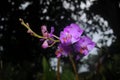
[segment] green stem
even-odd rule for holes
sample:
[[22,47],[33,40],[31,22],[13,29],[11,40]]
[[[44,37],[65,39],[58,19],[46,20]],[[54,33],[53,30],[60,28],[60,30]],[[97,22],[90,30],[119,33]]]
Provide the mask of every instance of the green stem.
[[28,24],[24,22],[24,20],[20,18],[19,20],[21,21],[21,24],[29,30],[31,31],[33,36],[38,38],[47,39],[44,37],[39,35],[32,30]]
[[57,42],[53,42],[52,44],[47,47],[51,47]]
[[56,44],[56,42],[60,42],[59,37],[58,37],[55,35],[52,36],[54,37],[59,40],[55,40],[51,38],[47,38],[39,35],[33,31],[30,27],[28,23],[25,23],[23,19],[20,18],[19,20],[20,20],[22,25],[32,32],[32,36],[39,38],[46,39],[48,39],[55,42]]
[[60,42],[60,40],[55,40],[51,38],[47,38],[47,39],[52,41],[56,43],[56,42]]
[[58,58],[57,67],[57,80],[60,80],[60,58]]
[[59,39],[60,38],[55,35],[52,36],[59,40]]
[[76,68],[76,66],[72,58],[72,56],[73,55],[69,54],[69,58],[72,64],[75,74],[75,76],[76,80],[79,80],[78,74]]

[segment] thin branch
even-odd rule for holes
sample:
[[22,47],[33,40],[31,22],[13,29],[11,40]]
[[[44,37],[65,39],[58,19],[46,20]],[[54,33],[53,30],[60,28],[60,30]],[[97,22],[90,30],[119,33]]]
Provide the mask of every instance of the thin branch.
[[39,35],[33,31],[30,27],[28,23],[25,23],[23,19],[20,18],[19,20],[20,20],[22,25],[26,28],[28,29],[28,33],[29,33],[33,36],[39,38],[45,39],[53,41],[54,42],[50,45],[48,46],[51,47],[55,44],[55,43],[60,42],[59,37],[58,37],[55,35],[52,36],[54,37],[58,40],[56,40],[50,37],[48,38],[49,37],[44,37]]
[[23,19],[20,18],[19,20],[20,20],[22,25],[32,32],[32,36],[39,38],[46,39],[45,37],[39,35],[32,30],[28,24],[29,23],[25,23]]
[[52,36],[59,40],[59,39],[60,38],[55,35]]

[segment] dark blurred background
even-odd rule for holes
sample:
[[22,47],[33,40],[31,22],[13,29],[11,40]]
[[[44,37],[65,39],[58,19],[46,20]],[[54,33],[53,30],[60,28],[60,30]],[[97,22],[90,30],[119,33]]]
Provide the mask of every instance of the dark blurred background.
[[[57,45],[51,48],[46,49],[42,49],[41,46],[42,42],[40,42],[38,38],[33,37],[26,33],[27,30],[20,24],[19,18],[25,19],[24,20],[24,21],[29,23],[32,29],[37,33],[41,35],[40,28],[41,25],[47,25],[48,27],[48,31],[50,31],[50,27],[53,26],[55,27],[55,32],[54,32],[58,37],[60,32],[65,26],[75,22],[80,23],[78,24],[82,23],[83,28],[84,28],[84,24],[87,24],[85,26],[94,26],[96,25],[100,28],[95,28],[95,30],[91,34],[93,35],[97,30],[101,30],[103,33],[107,30],[112,30],[114,31],[110,34],[104,35],[101,39],[101,41],[97,41],[103,46],[99,46],[98,45],[99,49],[98,53],[101,55],[97,57],[95,64],[104,66],[105,72],[104,70],[103,74],[105,78],[101,78],[101,74],[96,74],[95,76],[97,77],[93,77],[89,80],[120,80],[119,76],[120,74],[120,50],[119,52],[120,46],[120,26],[119,21],[120,21],[119,17],[120,11],[119,13],[120,7],[120,1],[114,0],[32,0],[1,0],[0,3],[0,80],[26,80],[30,79],[37,80],[35,76],[38,72],[42,73],[43,69],[41,62],[42,61],[42,57],[45,56],[48,61],[50,57],[56,57],[54,53],[56,49]],[[109,38],[115,40],[108,46],[103,44],[105,40],[102,40],[105,36],[110,36],[106,39],[106,43],[109,39]],[[94,16],[97,16],[95,15],[99,15],[98,19],[103,20],[102,24],[98,23],[101,21],[95,21]],[[105,30],[102,30],[102,25],[103,25],[106,20],[108,23]],[[97,71],[98,68],[95,68],[92,72]],[[87,15],[86,17],[82,18],[83,14]],[[88,23],[88,20],[90,20],[94,23]],[[71,15],[76,15],[77,19],[73,18],[75,17]],[[88,34],[93,31],[91,29],[88,33]],[[84,19],[88,19],[85,22]],[[78,19],[79,17],[82,19]],[[106,28],[109,27],[109,29]],[[85,28],[86,29],[89,27]],[[93,37],[95,36],[90,36]],[[107,68],[110,67],[112,68]]]

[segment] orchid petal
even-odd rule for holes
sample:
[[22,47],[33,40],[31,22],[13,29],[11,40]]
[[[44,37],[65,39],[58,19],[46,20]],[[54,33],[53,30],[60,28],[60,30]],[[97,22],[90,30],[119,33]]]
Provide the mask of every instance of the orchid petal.
[[47,49],[49,45],[48,44],[47,40],[45,40],[42,45],[42,48],[46,49],[46,47]]

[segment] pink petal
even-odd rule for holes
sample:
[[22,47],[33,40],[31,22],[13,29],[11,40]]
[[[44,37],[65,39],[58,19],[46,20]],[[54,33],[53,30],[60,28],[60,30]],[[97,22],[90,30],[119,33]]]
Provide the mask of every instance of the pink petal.
[[48,30],[47,32],[47,28],[44,24],[42,27],[41,25],[41,30],[42,34],[44,37],[48,37],[49,35]]
[[57,54],[57,58],[58,58],[62,55],[60,54],[61,53]]
[[48,49],[48,44],[47,40],[45,40],[42,45],[42,48],[46,49],[47,47]]

